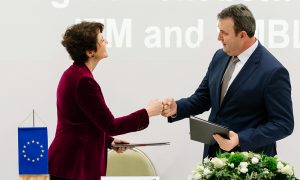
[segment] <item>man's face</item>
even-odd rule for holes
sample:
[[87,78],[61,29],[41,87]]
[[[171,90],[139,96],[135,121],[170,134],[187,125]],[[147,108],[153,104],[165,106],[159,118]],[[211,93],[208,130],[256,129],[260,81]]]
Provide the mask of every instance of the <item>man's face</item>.
[[222,43],[224,52],[228,54],[230,56],[235,56],[239,55],[242,47],[242,40],[240,34],[241,33],[235,34],[234,27],[234,23],[232,19],[230,18],[226,18],[224,19],[219,19],[218,26],[219,29],[218,40]]

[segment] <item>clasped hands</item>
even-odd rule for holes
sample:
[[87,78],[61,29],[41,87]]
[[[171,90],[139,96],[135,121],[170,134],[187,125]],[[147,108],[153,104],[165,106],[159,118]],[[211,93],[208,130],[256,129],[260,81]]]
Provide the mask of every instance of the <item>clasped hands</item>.
[[158,100],[158,99],[150,101],[146,109],[148,113],[149,117],[154,116],[161,115],[165,117],[173,116],[176,114],[177,110],[177,105],[174,99],[172,98],[167,98],[163,100]]
[[[148,112],[149,117],[154,116],[161,115],[165,117],[176,117],[177,111],[177,106],[176,101],[172,98],[167,98],[163,100],[151,100],[148,104],[146,108],[147,114]],[[230,130],[229,135],[229,139],[224,138],[218,134],[213,135],[213,137],[219,145],[221,149],[226,150],[224,151],[229,151],[231,150],[239,144],[239,139],[238,134]],[[125,151],[127,149],[125,148],[117,148],[113,150],[115,150],[120,153]],[[124,143],[125,141],[117,139],[115,139],[113,143]]]

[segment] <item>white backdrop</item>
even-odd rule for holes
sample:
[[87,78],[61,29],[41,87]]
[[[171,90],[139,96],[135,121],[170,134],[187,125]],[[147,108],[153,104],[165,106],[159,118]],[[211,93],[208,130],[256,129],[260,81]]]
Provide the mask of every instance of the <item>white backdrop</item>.
[[[44,1],[36,0],[2,0],[0,7],[1,28],[0,33],[1,46],[0,61],[0,116],[1,120],[0,133],[1,148],[0,152],[0,179],[18,179],[17,127],[34,108],[48,127],[49,144],[53,141],[56,125],[56,88],[60,77],[63,72],[72,62],[60,43],[62,35],[67,27],[82,19],[90,19],[99,20],[105,23],[105,34],[111,46],[108,50],[109,58],[101,61],[94,72],[94,76],[101,86],[108,105],[115,116],[126,115],[140,108],[145,107],[150,99],[157,98],[173,97],[177,99],[188,96],[195,91],[205,74],[213,53],[222,46],[217,40],[217,22],[216,15],[224,8],[234,3],[243,3],[249,6],[257,20],[258,28],[257,37],[280,61],[289,70],[292,86],[292,93],[295,121],[294,133],[286,139],[278,142],[278,152],[281,159],[293,165],[298,176],[300,176],[300,166],[296,142],[299,135],[300,128],[298,124],[300,100],[299,73],[300,62],[298,59],[300,55],[300,15],[298,9],[300,5],[300,1],[296,0],[217,0],[213,1],[203,0],[109,0],[102,1],[90,0],[83,1],[75,0],[48,0]],[[187,178],[198,162],[202,160],[203,144],[189,140],[188,122],[186,119],[172,124],[167,123],[166,118],[160,117],[151,118],[150,126],[144,131],[119,136],[131,142],[150,142],[171,141],[171,146],[153,147],[146,147],[142,148],[152,159],[162,180],[182,180]],[[199,115],[204,118],[208,117],[209,112]]]

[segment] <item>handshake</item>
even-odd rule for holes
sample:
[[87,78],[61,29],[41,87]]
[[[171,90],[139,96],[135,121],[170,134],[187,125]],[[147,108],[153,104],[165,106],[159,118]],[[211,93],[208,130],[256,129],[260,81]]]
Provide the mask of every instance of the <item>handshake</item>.
[[177,105],[174,99],[172,98],[167,98],[163,100],[157,100],[159,99],[153,100],[151,100],[148,104],[146,108],[145,108],[147,112],[149,117],[160,115],[167,117],[175,115],[177,112]]

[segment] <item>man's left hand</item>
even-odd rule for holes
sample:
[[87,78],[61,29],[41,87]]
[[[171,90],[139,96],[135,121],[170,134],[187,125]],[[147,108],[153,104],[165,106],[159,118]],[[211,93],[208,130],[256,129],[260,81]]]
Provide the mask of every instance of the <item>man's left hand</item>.
[[229,134],[229,139],[226,139],[221,136],[218,134],[213,135],[214,138],[217,142],[222,150],[229,151],[231,150],[239,144],[239,139],[238,134],[232,131],[230,131]]

